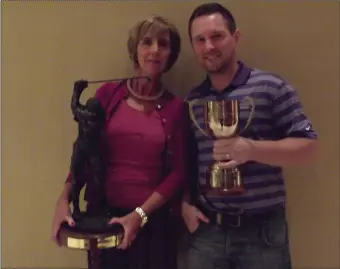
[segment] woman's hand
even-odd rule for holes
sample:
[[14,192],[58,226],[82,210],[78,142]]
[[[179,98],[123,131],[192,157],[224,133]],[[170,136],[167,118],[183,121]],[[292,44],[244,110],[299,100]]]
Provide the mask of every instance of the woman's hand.
[[109,224],[119,224],[123,226],[124,230],[124,235],[123,240],[119,246],[117,247],[120,249],[127,249],[132,243],[135,238],[137,233],[140,228],[142,222],[141,218],[137,212],[134,211],[123,217],[117,218],[112,218],[109,222]]
[[76,224],[71,216],[71,212],[68,201],[64,199],[62,199],[58,201],[56,206],[55,213],[52,224],[52,232],[51,236],[53,241],[58,245],[60,246],[58,235],[59,230],[61,225],[65,220],[70,226],[74,226]]

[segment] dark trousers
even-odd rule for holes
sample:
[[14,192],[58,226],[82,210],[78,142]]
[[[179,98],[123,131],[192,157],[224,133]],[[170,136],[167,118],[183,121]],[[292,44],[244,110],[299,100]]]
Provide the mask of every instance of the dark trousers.
[[288,232],[284,206],[279,206],[270,212],[253,215],[245,216],[241,218],[239,223],[231,218],[227,219],[220,225],[214,222],[207,224],[202,223],[194,233],[189,235],[188,264],[187,269],[292,269],[289,247]]
[[102,269],[177,269],[177,231],[174,218],[167,208],[159,210],[149,217],[148,223],[140,230],[132,244],[128,249],[124,250],[112,249],[108,249],[101,251],[100,257]]

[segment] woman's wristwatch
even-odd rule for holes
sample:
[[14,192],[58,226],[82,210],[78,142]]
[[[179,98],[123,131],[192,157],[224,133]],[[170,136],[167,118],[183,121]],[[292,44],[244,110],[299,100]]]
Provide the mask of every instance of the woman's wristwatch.
[[142,220],[141,227],[142,227],[148,222],[148,218],[146,214],[142,208],[138,207],[135,210],[141,218]]

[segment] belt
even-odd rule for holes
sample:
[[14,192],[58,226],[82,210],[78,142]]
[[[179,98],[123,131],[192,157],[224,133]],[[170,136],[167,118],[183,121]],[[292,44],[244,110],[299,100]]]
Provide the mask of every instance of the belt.
[[227,226],[235,228],[238,228],[249,222],[254,221],[262,221],[268,219],[272,216],[280,211],[285,211],[285,203],[281,203],[279,204],[258,210],[250,211],[245,211],[241,213],[235,213],[231,214],[227,212],[223,212],[210,211],[202,210],[205,215],[209,218],[211,223],[216,224],[220,226]]

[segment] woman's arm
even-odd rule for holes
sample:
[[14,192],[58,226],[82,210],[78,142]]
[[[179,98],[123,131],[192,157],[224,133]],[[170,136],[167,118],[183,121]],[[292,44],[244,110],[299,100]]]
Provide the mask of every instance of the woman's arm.
[[185,176],[186,161],[185,154],[185,147],[187,143],[188,133],[187,131],[188,127],[187,114],[186,110],[187,108],[185,103],[183,103],[175,120],[178,123],[174,129],[172,140],[172,146],[173,150],[171,160],[173,164],[172,170],[160,184],[157,188],[147,200],[140,206],[147,216],[151,214],[156,210],[162,206],[172,198],[180,191],[184,184]]
[[58,202],[62,201],[66,201],[71,202],[67,200],[69,200],[69,197],[71,189],[71,182],[67,181],[66,181],[64,185],[64,187],[58,199]]

